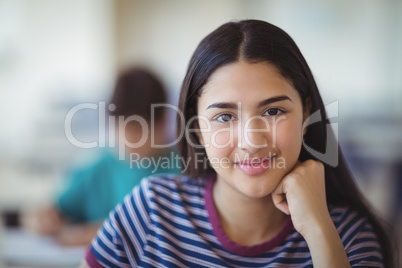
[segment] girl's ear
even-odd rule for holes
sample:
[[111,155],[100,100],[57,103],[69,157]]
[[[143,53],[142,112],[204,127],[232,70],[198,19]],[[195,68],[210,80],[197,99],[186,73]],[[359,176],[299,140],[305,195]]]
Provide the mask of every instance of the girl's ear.
[[312,104],[311,99],[312,98],[308,97],[305,102],[305,106],[303,108],[303,135],[305,135],[307,131],[308,121],[309,123],[310,112],[312,108]]

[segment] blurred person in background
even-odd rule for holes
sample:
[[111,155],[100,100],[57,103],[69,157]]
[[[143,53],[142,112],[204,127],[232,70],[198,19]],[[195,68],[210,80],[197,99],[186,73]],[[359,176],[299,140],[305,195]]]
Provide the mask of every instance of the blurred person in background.
[[[123,72],[118,79],[109,106],[110,116],[114,116],[117,130],[116,137],[123,137],[125,142],[126,160],[119,160],[118,154],[110,148],[103,149],[96,159],[88,165],[76,167],[70,172],[68,181],[66,186],[56,199],[52,207],[42,210],[34,216],[30,227],[42,234],[55,236],[59,243],[63,245],[87,245],[95,235],[103,220],[107,217],[109,212],[138,184],[142,178],[159,173],[179,173],[181,168],[171,161],[167,166],[166,161],[172,158],[175,153],[171,148],[154,148],[150,138],[157,145],[167,144],[166,118],[166,109],[158,107],[152,116],[151,104],[166,104],[166,95],[164,87],[155,75],[145,69],[134,67]],[[139,116],[144,119],[148,127],[148,131],[144,130],[139,122],[135,120],[130,120],[130,116]],[[132,160],[126,153],[135,155],[134,160],[148,158],[143,165],[129,163],[128,159]],[[145,144],[138,148],[132,148],[126,144],[139,144],[144,135],[146,139]],[[158,162],[158,158],[165,160]]]

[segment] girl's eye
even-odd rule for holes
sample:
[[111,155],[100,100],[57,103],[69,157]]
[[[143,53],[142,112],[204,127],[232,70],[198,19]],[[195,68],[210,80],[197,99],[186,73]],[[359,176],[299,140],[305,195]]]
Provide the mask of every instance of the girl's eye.
[[283,111],[277,108],[271,108],[267,110],[264,114],[264,115],[275,116],[279,114],[283,113]]
[[219,115],[214,119],[220,122],[228,122],[234,119],[234,116],[230,114],[221,114]]

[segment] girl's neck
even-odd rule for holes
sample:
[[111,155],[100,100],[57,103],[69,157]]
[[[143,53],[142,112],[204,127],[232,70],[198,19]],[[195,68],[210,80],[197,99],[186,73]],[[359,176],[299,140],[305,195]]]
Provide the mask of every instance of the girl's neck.
[[267,241],[274,237],[282,228],[286,221],[287,216],[280,211],[274,206],[271,195],[266,196],[262,198],[250,198],[226,186],[222,187],[220,180],[217,180],[213,188],[213,198],[222,228],[228,237],[234,242],[240,245],[246,246],[250,246],[262,243]]

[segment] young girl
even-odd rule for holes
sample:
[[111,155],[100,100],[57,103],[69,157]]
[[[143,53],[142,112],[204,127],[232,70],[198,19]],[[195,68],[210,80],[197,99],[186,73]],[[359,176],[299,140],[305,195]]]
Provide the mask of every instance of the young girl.
[[[247,20],[224,24],[201,41],[191,60],[182,86],[179,105],[183,114],[179,117],[180,151],[185,163],[185,176],[157,176],[145,180],[112,212],[87,251],[85,267],[188,267],[312,267],[392,267],[392,257],[386,234],[354,184],[339,148],[326,148],[326,141],[333,135],[327,124],[325,109],[311,71],[294,41],[281,29],[263,21]],[[316,152],[339,155],[338,164],[334,167],[322,162],[307,151],[304,144]],[[318,110],[323,121],[308,123],[310,115]]]

